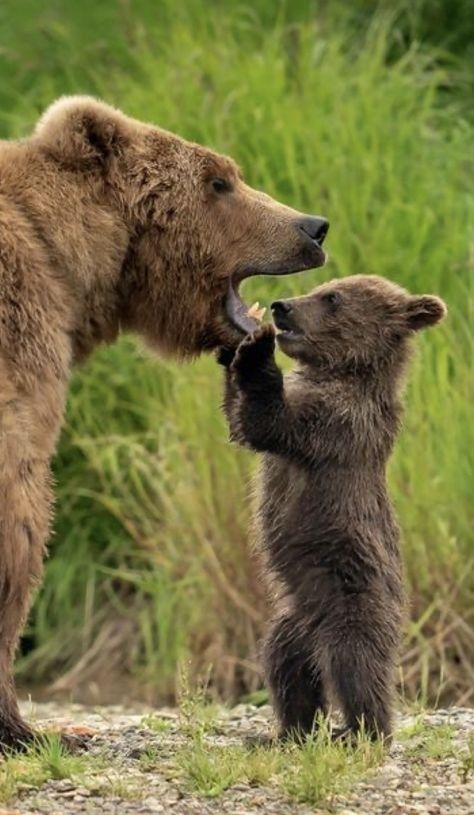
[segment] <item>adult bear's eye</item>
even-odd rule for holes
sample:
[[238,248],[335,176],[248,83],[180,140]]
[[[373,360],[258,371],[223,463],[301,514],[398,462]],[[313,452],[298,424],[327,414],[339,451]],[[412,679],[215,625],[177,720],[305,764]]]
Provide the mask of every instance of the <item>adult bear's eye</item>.
[[322,296],[322,301],[332,306],[338,305],[341,301],[341,298],[338,292],[328,292]]
[[210,180],[210,184],[212,188],[215,193],[220,194],[231,192],[232,190],[231,184],[225,179],[219,177],[215,177]]

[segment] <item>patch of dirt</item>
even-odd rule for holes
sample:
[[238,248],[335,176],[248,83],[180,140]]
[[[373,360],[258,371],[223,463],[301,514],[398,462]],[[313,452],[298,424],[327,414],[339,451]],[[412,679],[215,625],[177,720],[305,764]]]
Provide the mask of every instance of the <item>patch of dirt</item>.
[[[50,780],[39,789],[23,787],[16,801],[0,813],[64,815],[91,815],[95,813],[118,815],[154,815],[159,812],[174,815],[302,815],[330,812],[341,815],[470,815],[474,810],[474,784],[467,760],[468,744],[474,733],[474,710],[458,708],[399,717],[399,732],[380,767],[355,785],[346,796],[336,795],[328,807],[321,809],[290,801],[274,783],[259,787],[239,782],[216,798],[206,798],[192,793],[173,761],[173,757],[186,740],[179,711],[168,708],[153,711],[154,718],[159,717],[158,726],[150,725],[149,710],[130,710],[115,706],[92,709],[76,705],[38,704],[34,711],[35,726],[53,728],[78,727],[89,739],[89,756],[96,756],[99,769],[92,785],[68,779]],[[204,738],[210,745],[227,746],[241,744],[246,737],[268,732],[272,725],[270,708],[240,705],[231,710],[220,709],[214,724]],[[407,728],[417,729],[421,723],[429,727],[450,726],[450,749],[440,750],[441,756],[429,755],[417,746],[416,737],[406,739]],[[31,705],[24,705],[24,713],[32,719]]]

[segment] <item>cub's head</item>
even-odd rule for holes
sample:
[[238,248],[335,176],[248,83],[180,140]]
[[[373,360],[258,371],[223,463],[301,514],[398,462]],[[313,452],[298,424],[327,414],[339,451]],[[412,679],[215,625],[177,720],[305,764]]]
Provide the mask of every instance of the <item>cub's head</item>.
[[430,295],[411,295],[399,286],[381,277],[358,275],[328,282],[318,287],[309,295],[273,302],[272,309],[275,324],[280,331],[277,337],[280,348],[289,356],[308,365],[344,371],[378,370],[384,365],[403,361],[406,355],[409,338],[416,332],[439,322],[446,315],[446,306],[440,298]]
[[193,354],[222,345],[237,345],[243,335],[257,327],[239,293],[240,281],[252,275],[284,275],[323,265],[326,257],[322,246],[329,224],[324,218],[304,215],[247,186],[237,165],[229,158],[152,125],[129,118],[113,108],[87,96],[60,99],[45,114],[36,128],[35,139],[70,184],[80,184],[87,202],[91,197],[127,231],[120,281],[120,325],[140,333],[162,350],[179,355]]

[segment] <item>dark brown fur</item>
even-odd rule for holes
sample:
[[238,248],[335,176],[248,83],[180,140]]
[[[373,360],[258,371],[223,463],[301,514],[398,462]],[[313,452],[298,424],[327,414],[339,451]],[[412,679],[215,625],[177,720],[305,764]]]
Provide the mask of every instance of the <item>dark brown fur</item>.
[[413,332],[441,320],[446,310],[441,300],[430,296],[413,297],[397,286],[379,277],[359,276],[325,283],[308,296],[272,304],[276,325],[284,331],[277,336],[282,350],[299,362],[297,368],[284,379],[274,360],[275,329],[267,324],[242,342],[232,362],[230,353],[221,360],[227,365],[225,407],[232,438],[264,454],[261,476],[259,523],[274,591],[275,613],[264,647],[265,670],[282,734],[311,731],[317,713],[325,713],[331,697],[340,703],[349,731],[357,731],[362,721],[370,735],[389,736],[392,728],[391,712],[395,665],[403,611],[403,596],[398,529],[387,491],[385,469],[399,428],[401,409],[398,397]]
[[[39,581],[51,510],[50,463],[62,422],[70,367],[75,361],[85,359],[99,342],[113,342],[121,329],[137,331],[161,351],[185,357],[224,343],[236,343],[240,337],[226,316],[224,302],[230,276],[247,272],[288,272],[320,264],[324,255],[301,225],[301,214],[246,186],[232,160],[150,125],[143,124],[96,100],[80,97],[60,100],[46,112],[30,139],[0,144],[0,748],[19,746],[33,734],[19,716],[12,679],[13,656],[28,609],[31,588]],[[214,187],[215,176],[225,181],[223,193]]]

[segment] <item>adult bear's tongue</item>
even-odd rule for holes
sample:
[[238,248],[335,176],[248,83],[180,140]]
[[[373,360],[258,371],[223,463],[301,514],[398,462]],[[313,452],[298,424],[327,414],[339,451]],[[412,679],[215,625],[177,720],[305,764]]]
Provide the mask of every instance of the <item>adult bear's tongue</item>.
[[251,333],[258,327],[259,323],[249,312],[249,308],[239,295],[238,290],[238,285],[240,281],[233,280],[231,276],[229,279],[228,288],[225,304],[226,313],[233,325],[244,334]]

